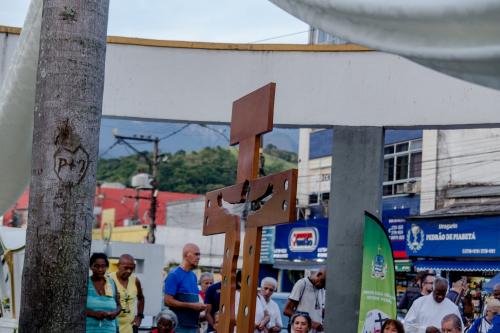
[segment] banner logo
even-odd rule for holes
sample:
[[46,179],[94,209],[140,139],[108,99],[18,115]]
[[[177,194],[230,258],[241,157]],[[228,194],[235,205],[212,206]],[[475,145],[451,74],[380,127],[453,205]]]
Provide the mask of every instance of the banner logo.
[[382,333],[381,329],[385,321],[390,318],[387,314],[382,311],[378,309],[376,309],[369,311],[366,315],[362,332],[365,333]]
[[318,245],[319,241],[319,233],[317,229],[318,228],[310,227],[304,228],[295,228],[291,230],[289,238],[289,247],[290,251],[297,252],[311,252],[315,251]]
[[412,252],[416,252],[421,250],[424,244],[424,231],[418,225],[414,224],[412,224],[410,229],[408,230],[407,235],[407,243],[408,247]]
[[380,254],[381,249],[380,244],[378,248],[379,253],[373,258],[372,263],[372,269],[371,276],[374,278],[382,279],[382,281],[385,277],[387,272],[388,266],[385,262],[385,260],[384,256]]

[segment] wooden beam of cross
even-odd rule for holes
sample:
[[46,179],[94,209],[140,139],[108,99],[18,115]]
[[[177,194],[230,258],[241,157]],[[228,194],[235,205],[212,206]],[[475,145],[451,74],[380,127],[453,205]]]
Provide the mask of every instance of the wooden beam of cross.
[[[234,102],[231,125],[231,145],[239,144],[237,184],[207,194],[205,213],[204,235],[226,232],[225,253],[223,267],[223,278],[219,319],[219,332],[232,333],[234,328],[234,301],[236,265],[238,253],[235,247],[234,238],[239,240],[239,230],[240,220],[245,222],[245,237],[243,251],[243,266],[237,326],[239,333],[254,333],[255,309],[261,245],[262,227],[295,221],[296,204],[297,170],[295,169],[264,177],[258,179],[259,161],[259,150],[261,143],[261,135],[271,131],[273,126],[273,119],[275,84],[271,83]],[[230,213],[223,208],[224,201],[230,204],[243,204],[243,211],[240,217]],[[230,231],[238,233],[231,238]]]
[[218,329],[222,332],[233,332],[235,321],[235,301],[236,279],[236,271],[240,245],[240,217],[227,214],[222,205],[222,200],[224,195],[225,200],[231,203],[240,203],[243,191],[241,186],[236,185],[221,191],[215,191],[207,193],[205,203],[205,214],[203,228],[203,235],[225,234],[223,265],[221,273],[222,279],[219,313],[219,320]]

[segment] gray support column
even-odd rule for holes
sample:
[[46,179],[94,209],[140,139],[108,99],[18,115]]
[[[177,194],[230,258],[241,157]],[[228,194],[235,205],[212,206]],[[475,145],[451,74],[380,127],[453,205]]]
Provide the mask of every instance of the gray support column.
[[325,332],[345,332],[353,333],[357,332],[360,296],[362,262],[364,215],[365,210],[380,218],[381,213],[382,191],[384,131],[382,127],[359,127],[335,126],[333,138],[334,144],[333,153],[329,216],[328,256],[327,265],[327,280],[326,285],[327,291],[325,317]]

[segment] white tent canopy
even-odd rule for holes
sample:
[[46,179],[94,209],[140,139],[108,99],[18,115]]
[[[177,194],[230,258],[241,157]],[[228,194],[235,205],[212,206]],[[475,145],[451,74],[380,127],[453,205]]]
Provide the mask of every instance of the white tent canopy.
[[386,0],[269,0],[283,9],[302,20],[331,34],[375,49],[405,56],[425,65],[453,76],[500,90],[500,2],[493,0],[410,0],[406,1]]

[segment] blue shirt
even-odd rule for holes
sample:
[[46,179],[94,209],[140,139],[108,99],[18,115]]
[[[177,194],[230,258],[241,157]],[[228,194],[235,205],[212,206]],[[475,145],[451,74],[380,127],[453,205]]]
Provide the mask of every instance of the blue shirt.
[[500,333],[500,315],[495,315],[495,316],[492,321],[493,325],[493,327],[487,332],[490,333]]
[[168,295],[174,296],[179,293],[190,294],[194,294],[198,297],[199,290],[198,288],[196,275],[191,271],[185,271],[179,266],[169,273],[164,283],[164,293]]
[[[219,282],[212,285],[206,290],[205,297],[205,304],[209,304],[211,305],[211,309],[210,313],[212,316],[212,318],[214,318],[217,311],[219,311],[220,302],[221,290],[221,282]],[[209,331],[214,330],[212,326],[209,323],[208,330]]]
[[[196,275],[191,271],[185,271],[179,266],[169,273],[164,283],[164,294],[172,296],[175,299],[182,302],[195,303],[199,303],[199,292]],[[199,315],[198,311],[182,308],[170,308],[177,315],[180,328],[181,327],[188,327],[193,328],[198,327]]]

